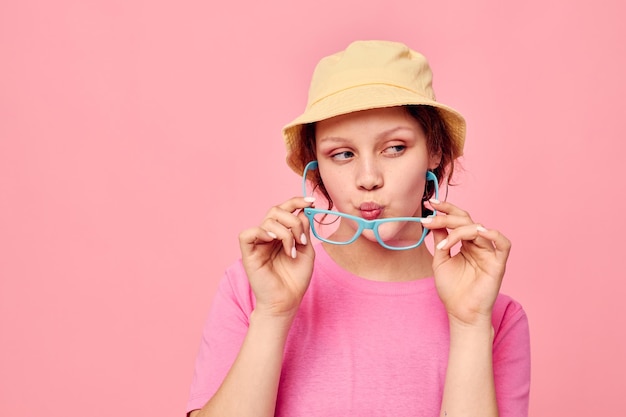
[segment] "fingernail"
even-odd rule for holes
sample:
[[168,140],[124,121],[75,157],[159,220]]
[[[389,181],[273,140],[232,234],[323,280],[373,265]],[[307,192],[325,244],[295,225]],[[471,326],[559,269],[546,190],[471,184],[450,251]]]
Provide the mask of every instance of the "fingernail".
[[307,243],[307,239],[305,234],[303,232],[300,238],[301,243],[302,245],[306,245]]
[[439,250],[441,250],[447,243],[448,242],[447,239],[445,239],[438,243],[436,247]]
[[315,202],[316,198],[312,196],[306,196],[305,198],[304,196],[304,201],[309,202],[307,203],[311,203]]
[[277,235],[272,232],[268,231],[266,232],[271,238],[276,239],[277,239]]
[[295,247],[296,246],[292,247],[291,253],[291,257],[294,259],[296,258],[297,252]]
[[441,203],[438,199],[432,198],[428,200],[430,201],[430,202],[435,204],[439,204]]
[[432,217],[427,217],[425,218],[421,218],[421,223],[426,224],[432,223],[433,220]]
[[481,225],[479,225],[481,224],[477,225],[477,231],[482,232],[487,232],[487,229]]

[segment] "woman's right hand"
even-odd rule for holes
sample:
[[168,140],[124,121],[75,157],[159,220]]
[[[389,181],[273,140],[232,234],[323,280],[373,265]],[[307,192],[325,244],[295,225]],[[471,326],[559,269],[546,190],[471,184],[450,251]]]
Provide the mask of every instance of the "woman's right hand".
[[315,253],[310,242],[309,223],[301,209],[311,206],[314,200],[310,197],[295,197],[277,206],[271,208],[260,225],[243,231],[239,236],[243,264],[256,299],[255,311],[259,314],[287,318],[294,316],[307,289],[311,278]]

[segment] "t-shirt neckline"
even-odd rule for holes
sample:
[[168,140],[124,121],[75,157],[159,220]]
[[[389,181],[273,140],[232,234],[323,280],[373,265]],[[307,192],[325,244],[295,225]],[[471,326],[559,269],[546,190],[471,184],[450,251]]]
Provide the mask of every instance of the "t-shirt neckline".
[[354,291],[373,294],[384,295],[401,295],[414,294],[427,291],[431,291],[435,287],[433,277],[428,277],[405,281],[377,281],[368,279],[354,274],[338,265],[326,251],[324,247],[320,242],[315,245],[316,258],[315,265],[317,272],[323,275],[322,279],[332,279],[336,284]]

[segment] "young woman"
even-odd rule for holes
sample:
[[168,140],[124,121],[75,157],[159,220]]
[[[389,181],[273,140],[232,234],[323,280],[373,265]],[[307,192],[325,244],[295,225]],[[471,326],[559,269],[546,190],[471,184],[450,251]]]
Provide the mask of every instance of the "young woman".
[[[241,259],[225,272],[205,327],[188,406],[190,416],[466,416],[527,416],[530,366],[527,316],[519,304],[499,292],[511,244],[498,230],[475,223],[466,211],[437,197],[438,183],[446,183],[464,146],[465,121],[457,111],[434,100],[431,69],[423,56],[400,43],[381,41],[358,41],[343,51],[322,59],[314,72],[306,111],[284,129],[290,167],[303,176],[303,193],[270,209],[261,224],[240,233]],[[429,233],[434,241],[434,254],[423,243]]]

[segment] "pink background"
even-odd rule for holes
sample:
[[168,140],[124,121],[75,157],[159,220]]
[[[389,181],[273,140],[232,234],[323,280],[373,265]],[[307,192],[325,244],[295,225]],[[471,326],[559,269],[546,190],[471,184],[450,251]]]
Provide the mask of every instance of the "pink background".
[[469,130],[461,186],[450,190],[449,200],[471,211],[475,219],[505,232],[515,242],[503,290],[523,302],[531,322],[533,369],[531,412],[533,416],[570,416],[617,415],[623,411],[626,380],[624,296],[626,292],[623,241],[625,218],[623,159],[626,83],[626,29],[622,1],[362,1],[350,0],[233,2],[108,0],[2,1],[0,11],[0,415],[95,416],[182,416],[203,321],[223,269],[238,257],[238,231],[258,222],[269,207],[299,193],[299,178],[286,168],[280,129],[303,109],[311,71],[320,57],[343,48],[353,39],[378,38],[405,41],[431,60],[438,99],[459,109],[468,119]]

